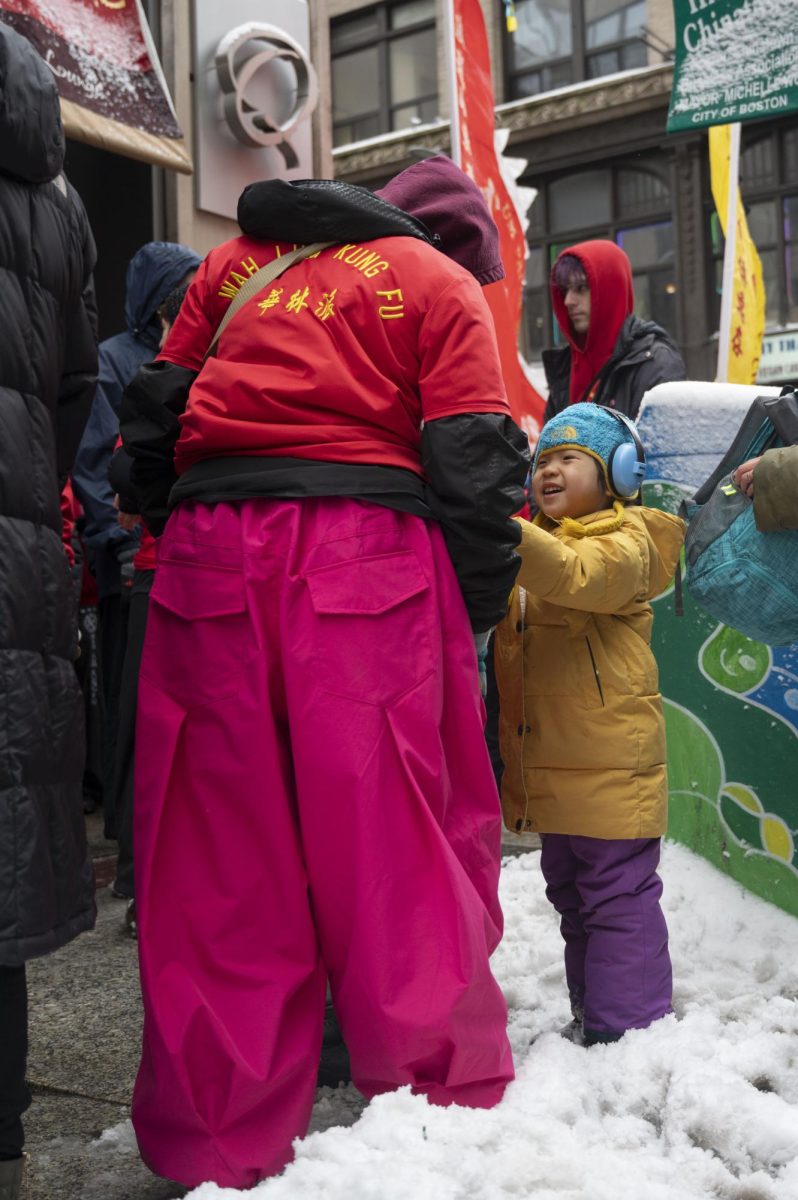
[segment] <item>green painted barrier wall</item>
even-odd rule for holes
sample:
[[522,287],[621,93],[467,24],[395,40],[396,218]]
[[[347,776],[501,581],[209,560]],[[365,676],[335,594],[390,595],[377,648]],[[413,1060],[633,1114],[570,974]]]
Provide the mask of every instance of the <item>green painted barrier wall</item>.
[[[667,728],[670,807],[669,836],[691,848],[753,892],[798,917],[798,646],[771,649],[719,624],[696,607],[684,589],[684,616],[676,616],[673,587],[654,602],[655,617],[653,647],[658,660]],[[656,480],[644,486],[644,503],[675,513],[685,492],[679,485]]]

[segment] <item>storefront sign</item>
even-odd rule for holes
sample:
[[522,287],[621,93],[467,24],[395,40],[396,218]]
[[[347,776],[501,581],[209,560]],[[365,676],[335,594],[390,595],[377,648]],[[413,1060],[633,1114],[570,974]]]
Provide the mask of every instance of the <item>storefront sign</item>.
[[757,380],[760,383],[798,381],[798,328],[773,334],[764,336]]
[[121,155],[190,173],[192,166],[139,0],[59,0],[58,5],[41,0],[0,0],[0,18],[32,43],[53,72],[59,91],[66,135]]
[[676,47],[673,88],[666,132],[782,116],[798,110],[798,24],[794,4],[771,0],[674,0]]
[[264,7],[261,0],[196,0],[194,12],[195,136],[197,207],[235,219],[239,195],[249,183],[268,178],[296,179],[313,177],[313,147],[310,117],[318,101],[318,80],[310,59],[309,15],[306,0],[269,0],[268,23],[263,22]]

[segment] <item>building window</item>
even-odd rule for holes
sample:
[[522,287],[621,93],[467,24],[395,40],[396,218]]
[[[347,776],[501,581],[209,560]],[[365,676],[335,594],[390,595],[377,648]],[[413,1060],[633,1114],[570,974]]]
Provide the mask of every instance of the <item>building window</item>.
[[516,0],[517,31],[505,35],[505,61],[507,65],[507,100],[534,95],[573,83],[647,65],[648,57],[645,35],[646,0],[520,0]]
[[677,340],[675,237],[671,213],[670,191],[662,165],[653,163],[646,169],[615,166],[574,173],[542,183],[532,177],[529,181],[539,192],[529,212],[529,253],[524,296],[523,349],[528,361],[539,361],[542,348],[565,343],[552,309],[549,285],[550,270],[559,253],[570,245],[592,239],[612,239],[626,252],[632,265],[636,315],[662,325]]
[[[798,130],[792,129],[747,141],[744,132],[740,166],[740,182],[749,231],[761,259],[766,298],[765,326],[768,331],[798,324],[798,161],[795,154],[798,143]],[[711,304],[714,329],[718,327],[720,315],[724,240],[717,214],[711,209],[708,214],[710,228],[714,286]]]
[[334,145],[340,145],[434,120],[438,113],[436,39],[433,0],[406,0],[402,3],[380,5],[331,21],[331,54]]
[[635,313],[641,318],[654,321],[668,330],[673,336],[673,324],[675,320],[675,251],[673,222],[669,219],[647,225],[618,229],[616,236],[617,243],[626,253],[632,265],[635,300]]

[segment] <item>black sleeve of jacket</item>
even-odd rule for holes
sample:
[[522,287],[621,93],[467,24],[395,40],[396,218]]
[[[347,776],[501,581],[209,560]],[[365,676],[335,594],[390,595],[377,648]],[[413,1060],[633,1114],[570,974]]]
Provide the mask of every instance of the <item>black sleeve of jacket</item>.
[[131,478],[131,473],[133,461],[123,446],[119,446],[113,453],[108,470],[108,479],[112,489],[119,499],[119,508],[121,512],[132,514],[138,514],[138,502]]
[[66,316],[64,362],[59,386],[56,425],[57,469],[62,483],[71,469],[90,413],[98,376],[97,314],[93,280],[93,273],[96,262],[96,248],[83,204],[70,184],[68,191],[68,199],[72,206],[72,218],[77,231],[76,238],[80,245],[82,291],[79,299]]
[[169,515],[168,496],[177,477],[174,467],[174,449],[180,433],[179,417],[185,409],[190,388],[197,375],[195,371],[162,360],[144,364],[128,386],[122,398],[120,428],[125,449],[132,459],[131,482],[138,504],[138,509],[151,533],[158,537],[163,531]]
[[422,464],[427,477],[427,501],[436,519],[440,522],[474,631],[483,632],[495,625],[506,613],[508,598],[521,562],[514,549],[520,541],[520,526],[511,518],[526,503],[523,485],[531,463],[527,438],[509,417],[498,414],[466,414],[427,421],[421,435]]
[[653,345],[651,358],[640,365],[635,372],[633,385],[630,390],[628,414],[631,419],[636,420],[643,397],[646,392],[660,383],[685,380],[687,377],[685,364],[678,350],[668,342],[658,341]]

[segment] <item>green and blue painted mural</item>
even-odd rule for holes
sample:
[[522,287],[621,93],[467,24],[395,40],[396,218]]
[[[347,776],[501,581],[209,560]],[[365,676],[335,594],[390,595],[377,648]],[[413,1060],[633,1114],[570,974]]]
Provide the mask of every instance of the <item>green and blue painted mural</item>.
[[[655,601],[654,650],[658,660],[667,728],[670,805],[669,836],[690,847],[752,891],[798,917],[798,645],[770,649],[719,623],[697,608],[685,590],[683,616],[677,616],[672,588]],[[674,463],[656,453],[648,455],[653,476],[644,487],[644,503],[676,513],[684,495],[691,495],[709,472],[702,462],[700,480],[684,482],[684,463],[679,468],[680,483],[656,474],[671,474]],[[720,433],[720,445],[730,444],[737,425],[732,421],[730,434]],[[641,432],[648,447],[645,429],[657,424],[641,418]],[[685,427],[682,423],[680,446],[684,445]]]

